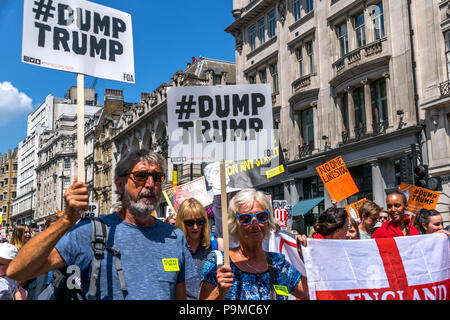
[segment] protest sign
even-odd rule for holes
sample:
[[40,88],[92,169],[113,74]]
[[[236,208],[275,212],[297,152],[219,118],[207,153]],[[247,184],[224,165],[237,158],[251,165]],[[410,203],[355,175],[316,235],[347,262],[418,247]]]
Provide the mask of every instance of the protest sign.
[[[246,188],[253,188],[271,181],[276,178],[283,177],[286,173],[284,165],[284,160],[282,152],[279,152],[279,146],[277,140],[275,140],[274,155],[271,157],[260,158],[241,161],[225,161],[226,175],[226,192],[228,193],[240,190]],[[207,190],[214,195],[218,195],[221,191],[220,189],[219,162],[212,162],[205,166],[203,171],[207,182]]]
[[450,256],[448,238],[444,233],[427,235],[361,240],[356,241],[338,240],[308,239],[308,247],[302,247],[310,297],[314,300],[448,300],[450,292]]
[[206,186],[204,177],[199,178],[182,185],[177,186],[173,188],[167,189],[162,192],[168,204],[173,212],[177,212],[178,208],[184,200],[190,198],[194,198],[197,200],[205,207],[212,203],[212,199],[208,194],[206,190]]
[[89,205],[88,210],[83,213],[81,217],[82,218],[98,217],[98,204],[96,203],[89,203]]
[[438,192],[415,186],[403,183],[401,183],[398,190],[404,194],[406,198],[407,202],[405,213],[409,214],[413,216],[417,215],[421,208],[428,209],[428,210],[436,208],[440,193]]
[[22,51],[22,62],[48,68],[88,75],[95,77],[131,83],[135,83],[133,43],[131,18],[130,14],[91,2],[83,0],[24,0]]
[[359,191],[341,156],[339,156],[317,167],[316,169],[326,188],[329,193],[331,198],[339,202],[351,196]]
[[272,200],[274,214],[275,218],[279,221],[279,225],[281,230],[287,230],[287,222],[288,218],[287,213],[287,201],[285,200]]
[[251,85],[168,87],[167,93],[168,134],[169,138],[169,156],[172,163],[195,163],[221,161],[225,160],[240,161],[274,156],[275,152],[270,86],[266,84]]
[[346,206],[345,207],[346,210],[350,218],[352,218],[357,222],[359,223],[360,221],[359,211],[359,207],[363,201],[366,201],[366,197],[362,199],[357,201],[353,203]]

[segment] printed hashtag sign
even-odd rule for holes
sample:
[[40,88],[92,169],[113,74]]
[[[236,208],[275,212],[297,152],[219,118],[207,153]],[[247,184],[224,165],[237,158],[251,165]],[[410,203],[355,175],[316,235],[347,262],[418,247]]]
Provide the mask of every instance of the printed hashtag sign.
[[84,0],[24,0],[22,52],[22,62],[38,66],[129,83],[135,83],[134,74],[134,64],[133,43],[131,23],[131,18],[129,14]]
[[275,153],[273,122],[270,85],[248,85],[197,87],[170,87],[167,92],[168,110],[169,152],[172,163],[196,163],[229,160],[238,161],[250,159],[273,157]]

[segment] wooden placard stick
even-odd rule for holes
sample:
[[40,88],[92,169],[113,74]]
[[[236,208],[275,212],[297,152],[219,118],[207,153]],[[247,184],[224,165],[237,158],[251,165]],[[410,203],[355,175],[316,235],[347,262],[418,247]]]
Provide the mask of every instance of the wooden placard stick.
[[85,128],[84,117],[84,99],[85,101],[84,92],[84,74],[77,74],[77,173],[78,181],[85,182],[85,168],[84,164],[85,146],[84,132]]
[[222,219],[223,242],[224,261],[224,265],[230,265],[229,258],[229,245],[228,222],[228,213],[227,215],[228,207],[227,201],[226,182],[225,161],[220,162],[220,169],[221,191],[221,197]]

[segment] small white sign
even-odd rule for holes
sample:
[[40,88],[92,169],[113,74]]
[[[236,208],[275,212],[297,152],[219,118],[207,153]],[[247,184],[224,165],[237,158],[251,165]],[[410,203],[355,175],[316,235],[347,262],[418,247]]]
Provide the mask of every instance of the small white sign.
[[95,77],[131,83],[135,83],[133,43],[131,18],[130,14],[84,0],[24,0],[22,51],[22,62],[53,69],[88,75]]
[[272,201],[273,205],[274,213],[275,218],[279,221],[280,229],[283,230],[287,230],[288,220],[288,216],[287,201],[285,200],[274,200]]
[[83,213],[81,219],[83,218],[98,217],[98,204],[96,203],[89,203],[89,207],[88,210]]
[[269,84],[254,84],[252,85],[210,86],[192,87],[169,87],[167,91],[167,102],[169,149],[169,155],[172,163],[193,163],[212,162],[225,160],[238,161],[270,157],[275,156],[274,145],[274,138],[271,90]]

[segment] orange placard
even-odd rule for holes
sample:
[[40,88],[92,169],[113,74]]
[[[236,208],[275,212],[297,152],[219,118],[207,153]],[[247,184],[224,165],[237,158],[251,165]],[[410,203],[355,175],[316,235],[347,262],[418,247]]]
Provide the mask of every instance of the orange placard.
[[352,218],[359,223],[360,222],[359,209],[360,206],[363,201],[366,201],[366,197],[362,199],[357,201],[353,203],[346,206],[345,207],[346,210],[350,218]]
[[339,156],[321,165],[316,168],[317,171],[332,199],[333,199],[339,202],[359,192],[357,187],[341,156]]
[[423,208],[431,210],[436,208],[440,193],[435,191],[411,185],[405,183],[401,183],[398,190],[404,194],[405,194],[407,201],[406,212],[413,216],[414,216]]

